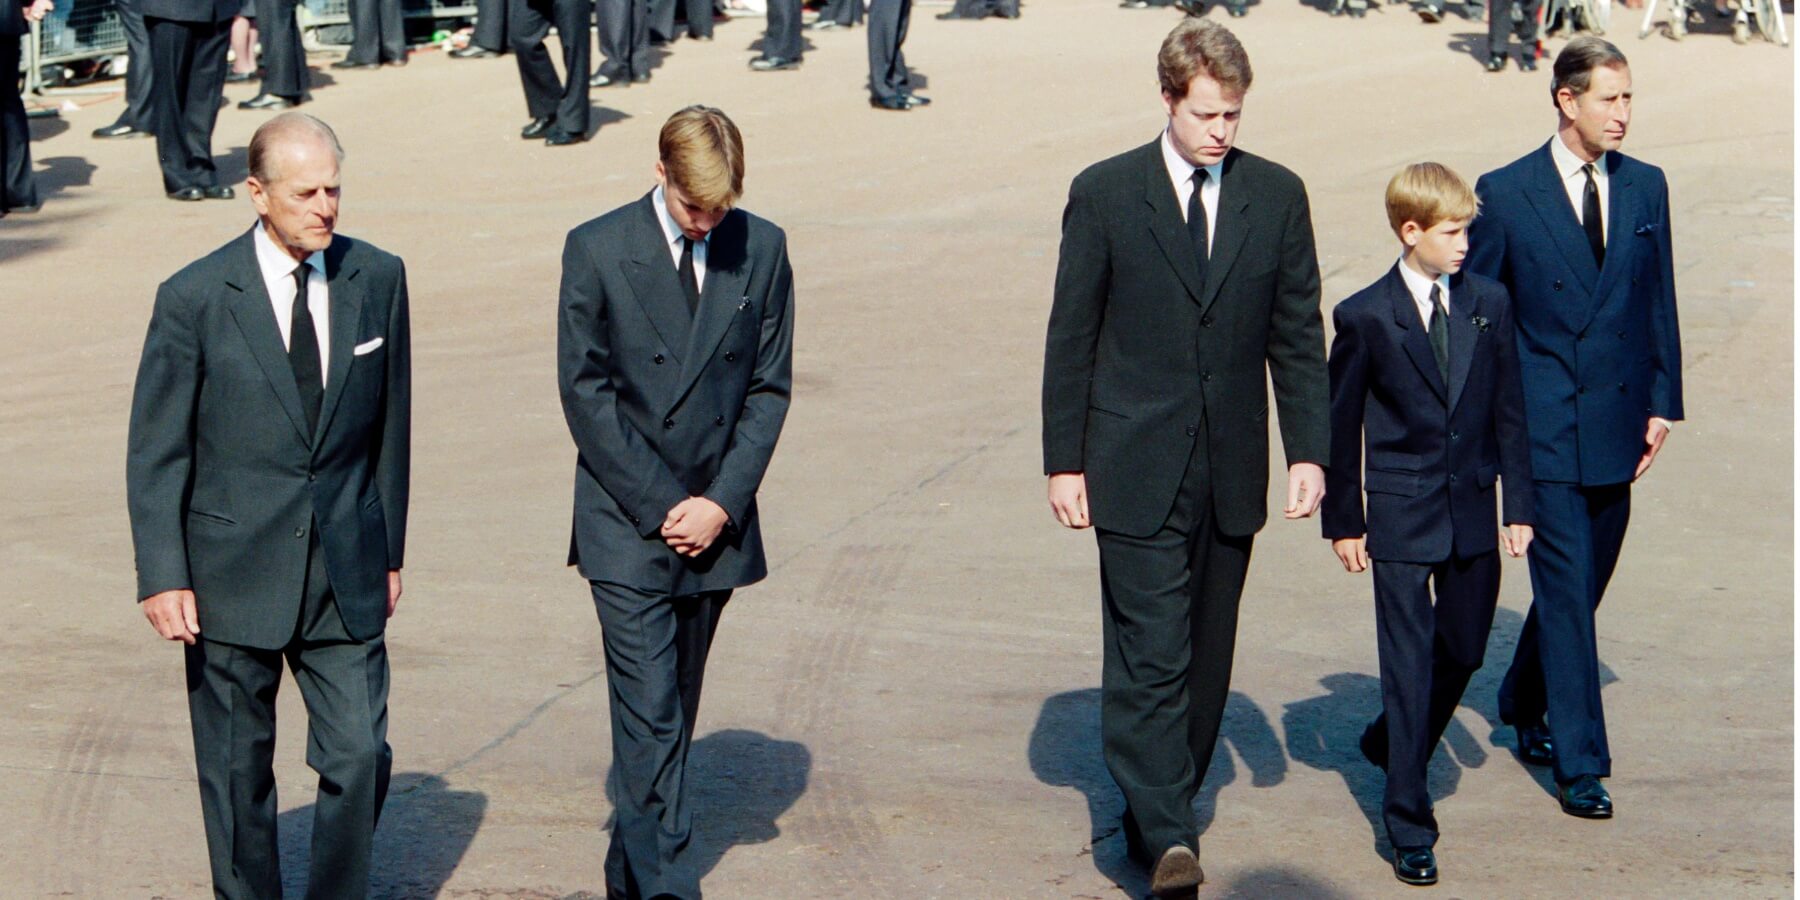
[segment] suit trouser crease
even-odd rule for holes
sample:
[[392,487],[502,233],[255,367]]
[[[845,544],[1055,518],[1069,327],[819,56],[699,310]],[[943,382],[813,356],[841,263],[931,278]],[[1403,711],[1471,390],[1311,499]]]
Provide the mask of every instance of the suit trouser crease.
[[406,59],[404,20],[400,0],[348,0],[348,10],[352,28],[352,44],[346,55],[346,61],[364,64],[401,61]]
[[878,99],[902,97],[912,92],[910,73],[901,49],[906,37],[910,20],[911,0],[872,0],[868,10],[867,41],[869,60],[869,83],[872,96]]
[[256,0],[257,26],[262,52],[261,60],[264,71],[260,92],[284,97],[297,102],[303,99],[309,88],[309,75],[297,17],[297,3],[293,0]]
[[706,657],[729,591],[675,597],[598,581],[590,583],[602,629],[607,674],[613,751],[610,791],[614,798],[615,816],[605,866],[608,885],[629,896],[699,898],[698,876],[684,854],[692,838],[692,809],[685,771],[699,705]]
[[[570,134],[586,135],[589,122],[589,87],[590,49],[586,28],[593,5],[587,0],[509,0],[510,43],[519,70],[529,115],[533,118],[554,118],[559,129]],[[559,79],[546,43],[551,24],[557,28],[565,77]]]
[[1428,564],[1376,560],[1372,563],[1383,710],[1373,727],[1387,749],[1387,771],[1382,814],[1393,847],[1427,847],[1435,845],[1439,833],[1428,791],[1427,776],[1430,757],[1453,716],[1470,679],[1481,665],[1497,601],[1500,573],[1498,552]]
[[1519,726],[1531,726],[1546,719],[1555,751],[1554,778],[1567,785],[1582,775],[1611,776],[1611,758],[1602,705],[1595,614],[1615,568],[1628,525],[1630,509],[1630,484],[1587,487],[1567,483],[1538,482],[1535,487],[1535,533],[1528,560],[1534,597],[1500,693],[1499,709],[1502,720]]
[[210,147],[223,85],[230,33],[225,23],[184,22],[147,17],[151,40],[154,87],[153,101],[157,149],[167,193],[193,187],[207,188],[217,186],[217,174]]
[[615,80],[629,80],[636,76],[649,75],[651,62],[648,43],[649,27],[649,9],[647,0],[599,0],[596,17],[599,48],[604,59],[597,72]]
[[1147,538],[1098,531],[1104,607],[1101,721],[1103,755],[1138,832],[1130,837],[1153,854],[1176,844],[1194,847],[1198,825],[1191,806],[1212,758],[1229,690],[1239,603],[1253,538],[1220,534],[1211,510],[1212,500],[1204,441],[1198,441],[1165,525]]
[[1522,53],[1534,53],[1537,15],[1542,0],[1520,0],[1522,18],[1517,22],[1512,21],[1510,15],[1510,0],[1488,0],[1488,34],[1490,55],[1504,54],[1507,50],[1509,33],[1516,36],[1520,43]]
[[[802,0],[768,0],[765,31],[761,52],[763,57],[798,60],[802,58],[804,45],[801,28]],[[860,2],[860,0],[847,0],[847,2]]]
[[[472,45],[497,53],[506,52],[510,46],[508,7],[513,0],[477,0],[477,14],[471,41]],[[587,28],[585,24],[578,33],[585,35]]]
[[[0,211],[12,208],[36,206],[39,200],[31,164],[29,120],[20,95],[8,88],[0,98],[0,167]],[[0,34],[0,70],[11,73],[19,71],[22,48],[22,37]]]
[[141,9],[141,0],[115,0],[121,28],[125,36],[128,59],[133,62],[126,70],[125,87],[126,108],[116,122],[145,133],[154,133],[155,121],[152,106],[152,88],[154,80],[154,68],[149,33]]

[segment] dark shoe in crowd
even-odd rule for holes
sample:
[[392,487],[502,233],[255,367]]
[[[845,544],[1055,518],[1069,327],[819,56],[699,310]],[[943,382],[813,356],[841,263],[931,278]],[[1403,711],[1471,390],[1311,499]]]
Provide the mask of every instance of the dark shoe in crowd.
[[1348,7],[1348,14],[1353,18],[1360,19],[1366,17],[1368,9],[1366,6]]
[[405,67],[408,63],[408,57],[402,57],[397,59],[387,60],[383,64],[390,67]]
[[448,56],[455,59],[482,59],[499,57],[500,53],[478,45],[470,44],[465,47],[449,51]]
[[632,74],[631,83],[636,84],[644,84],[648,83],[652,80],[652,76],[650,72]]
[[1508,57],[1504,54],[1494,54],[1489,57],[1485,67],[1487,71],[1491,73],[1498,73],[1505,69]]
[[1557,796],[1562,809],[1565,813],[1575,817],[1596,819],[1611,818],[1613,814],[1613,804],[1609,794],[1596,776],[1583,774],[1567,785],[1558,785]]
[[930,105],[932,101],[929,97],[922,96],[917,94],[907,93],[902,98],[909,108],[916,108]]
[[380,64],[376,62],[357,62],[346,58],[330,64],[330,68],[338,70],[370,70],[379,68]]
[[235,193],[232,187],[228,185],[216,185],[202,189],[202,193],[205,199],[220,200],[230,200],[235,198]]
[[36,213],[42,209],[42,202],[41,200],[28,205],[21,205],[9,207],[0,206],[0,218],[3,218],[7,215],[17,213]]
[[1240,3],[1227,4],[1227,11],[1229,16],[1233,18],[1242,18],[1247,16],[1247,5]]
[[693,34],[691,33],[687,36],[692,40],[703,42],[712,42],[714,39],[714,35],[710,34]]
[[[824,31],[838,29],[846,27],[835,20],[822,17],[803,26],[804,30],[813,31]],[[957,18],[952,14],[941,14],[936,18]]]
[[[935,18],[939,20],[958,20],[972,17],[964,16],[952,9],[952,10],[937,14]],[[832,22],[832,27],[836,26],[836,22]],[[825,22],[831,20],[821,20]]]
[[254,80],[257,74],[255,70],[244,72],[228,71],[224,79],[225,83],[242,83]]
[[557,128],[551,128],[545,136],[545,145],[550,146],[565,146],[580,143],[586,140],[586,133],[577,133],[567,132]]
[[543,138],[550,132],[555,120],[554,117],[539,117],[530,121],[520,132],[521,138],[528,140]]
[[1126,9],[1148,9],[1152,5],[1144,0],[1124,0],[1119,4],[1119,8]]
[[1520,760],[1527,764],[1537,766],[1551,766],[1554,762],[1554,749],[1549,731],[1543,724],[1516,727],[1516,752]]
[[1179,844],[1166,849],[1157,862],[1152,872],[1150,886],[1151,894],[1156,898],[1185,897],[1192,896],[1204,879],[1197,856],[1193,850]]
[[298,105],[296,101],[279,95],[263,93],[249,100],[243,101],[237,104],[237,108],[244,110],[286,110]]
[[906,97],[902,96],[878,97],[871,96],[870,105],[874,108],[896,111],[908,111],[914,108],[913,104],[909,103]]
[[1537,68],[1535,50],[1531,48],[1525,48],[1521,56],[1519,63],[1520,70],[1526,72],[1534,72]]
[[1427,24],[1435,24],[1441,22],[1443,17],[1441,10],[1431,5],[1422,5],[1415,10],[1421,21]]
[[132,125],[120,122],[93,130],[92,137],[99,139],[109,139],[135,137],[153,137],[153,132],[136,128]]
[[597,73],[590,78],[589,83],[590,87],[626,86],[630,83],[624,79],[616,79],[611,76],[601,73]]
[[755,71],[779,71],[796,70],[801,66],[801,58],[795,58],[760,56],[749,61],[749,68]]
[[205,193],[201,187],[186,187],[167,193],[169,199],[187,202],[198,201],[205,199]]
[[1393,867],[1396,878],[1405,884],[1421,886],[1434,885],[1438,880],[1438,870],[1433,849],[1429,847],[1403,847],[1394,849]]

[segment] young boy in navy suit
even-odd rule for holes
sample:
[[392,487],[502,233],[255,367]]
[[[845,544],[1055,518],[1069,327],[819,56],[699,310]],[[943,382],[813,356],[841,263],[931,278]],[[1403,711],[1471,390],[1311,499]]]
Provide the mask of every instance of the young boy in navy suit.
[[1502,544],[1513,557],[1523,556],[1532,538],[1532,482],[1512,313],[1506,289],[1484,277],[1459,274],[1479,202],[1467,183],[1443,165],[1420,162],[1401,171],[1389,183],[1385,198],[1390,223],[1403,245],[1403,257],[1384,277],[1336,306],[1329,366],[1331,387],[1331,453],[1322,523],[1324,534],[1348,572],[1373,571],[1383,709],[1359,742],[1365,758],[1388,773],[1382,808],[1397,878],[1407,884],[1434,885],[1438,873],[1433,847],[1439,835],[1425,780],[1428,761],[1483,656],[1499,590],[1500,566],[1496,545],[1496,481],[1504,480]]

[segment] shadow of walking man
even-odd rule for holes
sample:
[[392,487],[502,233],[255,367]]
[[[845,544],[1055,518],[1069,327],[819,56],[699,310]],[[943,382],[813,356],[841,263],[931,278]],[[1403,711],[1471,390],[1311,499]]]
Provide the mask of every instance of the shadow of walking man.
[[[374,837],[370,896],[403,900],[437,897],[462,860],[484,818],[488,800],[482,792],[452,790],[440,776],[411,772],[394,774]],[[283,892],[285,896],[305,896],[313,809],[312,804],[280,814],[278,825],[282,850]]]

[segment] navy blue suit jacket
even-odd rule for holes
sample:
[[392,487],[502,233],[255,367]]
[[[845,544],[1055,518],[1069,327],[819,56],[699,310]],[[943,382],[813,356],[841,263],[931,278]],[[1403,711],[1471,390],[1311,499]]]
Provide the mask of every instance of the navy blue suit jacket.
[[[1449,295],[1449,380],[1441,377],[1419,314],[1397,266],[1377,282],[1340,303],[1332,312],[1335,332],[1329,360],[1331,391],[1331,456],[1322,519],[1323,536],[1333,540],[1367,535],[1368,555],[1377,560],[1432,563],[1496,550],[1496,478],[1503,478],[1505,523],[1532,523],[1531,461],[1525,424],[1512,312],[1505,288],[1480,276],[1452,276]],[[1365,522],[1363,491],[1369,495]]]
[[1597,267],[1546,144],[1511,164],[1482,176],[1475,187],[1484,207],[1472,226],[1466,271],[1496,279],[1508,288],[1516,313],[1520,361],[1531,440],[1533,472],[1537,480],[1599,486],[1630,482],[1645,448],[1644,438],[1649,418],[1683,419],[1679,344],[1667,185],[1662,170],[1615,152],[1610,154],[1608,234],[1604,268]]

